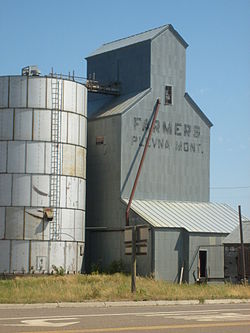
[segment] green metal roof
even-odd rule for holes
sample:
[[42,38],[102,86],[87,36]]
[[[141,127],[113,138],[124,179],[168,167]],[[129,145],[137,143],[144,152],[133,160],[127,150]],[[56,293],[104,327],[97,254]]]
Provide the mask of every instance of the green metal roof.
[[[230,235],[229,235],[225,238],[223,243],[226,244],[240,244],[240,233],[239,226],[237,226],[231,233]],[[250,244],[250,221],[244,221],[242,222],[243,236],[243,242],[249,244]]]
[[101,107],[99,112],[97,111],[93,117],[94,119],[99,118],[107,117],[116,115],[121,114],[125,112],[131,108],[137,103],[146,95],[152,90],[149,88],[147,89],[142,91],[120,96],[118,97],[114,97],[111,102],[110,102],[105,106]]
[[185,99],[193,109],[201,118],[208,126],[209,128],[213,126],[212,122],[210,121],[199,107],[190,96],[188,93],[185,93],[184,97]]
[[97,55],[117,49],[129,46],[130,45],[135,44],[149,40],[151,40],[155,38],[163,32],[167,30],[171,31],[174,35],[185,48],[189,45],[185,42],[185,41],[173,27],[171,24],[167,24],[157,28],[153,29],[137,34],[124,38],[108,43],[103,44],[103,45],[90,54],[86,59]]
[[[131,209],[146,221],[154,227],[159,228],[183,228],[190,232],[218,233],[229,234],[238,224],[238,212],[233,209],[228,205],[208,202],[182,202],[158,200],[133,200],[132,202]],[[127,204],[129,200],[125,199],[123,201]],[[243,217],[243,221],[247,219]]]

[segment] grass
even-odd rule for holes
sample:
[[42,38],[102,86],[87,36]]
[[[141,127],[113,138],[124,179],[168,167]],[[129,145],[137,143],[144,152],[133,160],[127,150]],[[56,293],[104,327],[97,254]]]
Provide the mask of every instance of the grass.
[[0,303],[22,303],[67,302],[102,301],[136,300],[185,300],[196,299],[202,302],[206,299],[241,298],[250,299],[250,286],[226,284],[198,285],[189,285],[185,284],[181,285],[170,283],[163,281],[156,281],[150,278],[137,277],[136,282],[137,286],[137,290],[135,294],[131,294],[130,289],[130,277],[123,274],[118,273],[111,275],[102,274],[84,275],[51,276],[29,277],[17,277],[11,280],[0,280]]

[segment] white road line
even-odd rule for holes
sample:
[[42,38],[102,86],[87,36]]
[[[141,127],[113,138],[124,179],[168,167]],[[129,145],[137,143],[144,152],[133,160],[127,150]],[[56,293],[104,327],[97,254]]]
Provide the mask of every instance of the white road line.
[[207,313],[207,314],[203,313],[205,314],[191,315],[186,315],[188,316],[182,315],[171,315],[165,316],[167,315],[162,315],[163,318],[179,320],[179,319],[184,320],[188,320],[186,321],[192,320],[200,322],[215,321],[238,321],[249,320],[250,318],[250,314],[232,313],[217,313],[219,312],[212,314]]
[[[127,313],[110,313],[104,314],[106,313],[98,314],[73,314],[74,318],[99,317],[125,316],[151,316],[155,317],[160,316],[177,316],[193,314],[201,315],[203,314],[205,315],[209,313],[221,313],[219,312],[227,313],[227,311],[231,311],[233,310],[235,312],[250,311],[250,309],[215,309],[213,310],[206,309],[202,310],[182,310],[178,311],[160,312],[141,312],[135,313],[137,312]],[[72,319],[71,315],[65,316],[56,315],[54,316],[34,316],[14,317],[10,317],[0,318],[0,321],[13,320],[22,320],[43,319],[61,319],[59,318],[68,319]]]

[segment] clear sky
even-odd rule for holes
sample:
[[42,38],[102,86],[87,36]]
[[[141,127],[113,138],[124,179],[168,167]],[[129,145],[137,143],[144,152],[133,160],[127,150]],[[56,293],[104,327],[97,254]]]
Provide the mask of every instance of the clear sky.
[[0,0],[0,75],[20,74],[21,68],[27,65],[37,64],[43,75],[48,74],[53,66],[55,72],[66,74],[70,71],[75,70],[76,75],[85,76],[86,70],[85,57],[103,43],[145,31],[162,25],[171,23],[189,45],[187,49],[187,73],[186,90],[200,107],[214,125],[211,131],[211,175],[210,180],[211,192],[210,201],[227,203],[235,209],[240,203],[243,214],[250,218],[250,0],[125,0],[90,0]]

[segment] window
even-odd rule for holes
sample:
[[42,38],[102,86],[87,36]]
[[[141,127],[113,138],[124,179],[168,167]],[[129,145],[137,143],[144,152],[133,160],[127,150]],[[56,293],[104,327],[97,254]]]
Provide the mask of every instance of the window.
[[101,145],[105,143],[104,141],[105,141],[103,136],[97,136],[96,139],[96,145]]
[[169,85],[165,86],[165,105],[171,105],[173,104],[172,91],[172,86],[167,86]]

